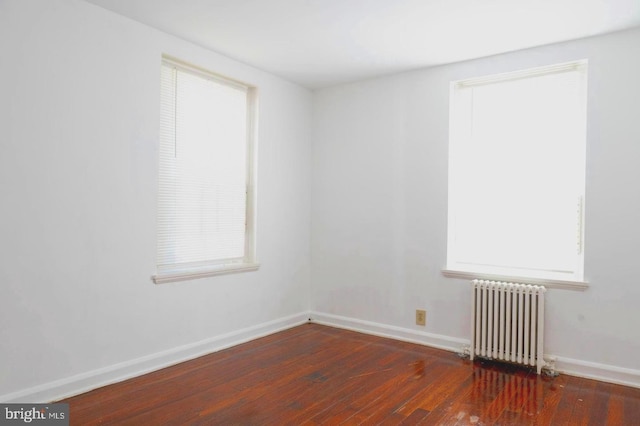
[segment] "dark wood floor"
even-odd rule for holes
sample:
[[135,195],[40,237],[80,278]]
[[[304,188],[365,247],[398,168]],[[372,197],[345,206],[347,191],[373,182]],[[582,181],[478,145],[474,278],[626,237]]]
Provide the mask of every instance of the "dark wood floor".
[[509,425],[524,424],[549,425],[640,425],[640,390],[563,375],[555,378],[540,376],[521,368],[486,362],[472,363],[451,353],[416,345],[313,324],[308,324],[62,401],[70,403],[70,417],[72,425],[111,424],[154,425],[214,424],[219,425],[403,424],[414,425]]

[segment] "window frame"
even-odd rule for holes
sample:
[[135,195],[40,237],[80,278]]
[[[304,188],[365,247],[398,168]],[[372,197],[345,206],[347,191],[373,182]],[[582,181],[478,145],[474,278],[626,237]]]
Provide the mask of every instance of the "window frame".
[[[258,91],[257,87],[218,74],[197,66],[192,65],[167,55],[162,55],[161,67],[166,66],[224,85],[245,90],[247,94],[246,115],[247,113],[246,130],[246,205],[244,239],[244,257],[236,259],[214,259],[207,261],[163,266],[159,265],[158,251],[156,249],[156,274],[152,275],[153,282],[157,284],[197,279],[232,273],[255,271],[261,267],[256,258],[256,231],[257,217],[256,213],[257,161],[257,131],[258,109]],[[158,220],[156,228],[158,247],[160,242],[159,233],[160,206],[159,202],[160,188],[158,186],[158,195],[156,207],[156,212]],[[158,150],[158,179],[161,179],[160,150]],[[173,121],[177,120],[174,114]]]
[[[587,118],[587,87],[588,61],[584,59],[569,62],[474,78],[452,81],[450,85],[449,133],[448,210],[446,265],[442,270],[444,276],[454,278],[474,279],[479,278],[500,281],[513,281],[525,283],[545,285],[549,287],[580,290],[588,288],[588,283],[584,278],[584,239],[585,213],[584,204],[586,188],[586,157],[587,139],[586,134]],[[520,271],[512,267],[465,264],[456,258],[455,236],[456,228],[455,219],[456,213],[454,200],[459,195],[453,195],[457,189],[454,183],[457,169],[455,152],[460,140],[466,137],[460,135],[465,132],[464,127],[470,123],[460,123],[460,115],[467,115],[470,119],[474,114],[467,110],[460,112],[465,108],[470,108],[470,104],[463,105],[461,99],[464,95],[462,90],[479,86],[548,75],[567,71],[580,73],[582,80],[580,87],[584,110],[584,151],[577,160],[581,165],[582,172],[576,189],[580,198],[578,226],[580,251],[577,255],[575,270],[570,274],[544,270],[524,269]]]

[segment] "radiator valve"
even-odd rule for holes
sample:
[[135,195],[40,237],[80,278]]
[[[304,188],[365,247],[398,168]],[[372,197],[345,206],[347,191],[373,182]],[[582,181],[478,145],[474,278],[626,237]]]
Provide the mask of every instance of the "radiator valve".
[[556,367],[555,365],[556,361],[556,357],[550,357],[546,358],[543,359],[545,363],[543,367],[542,372],[547,376],[552,377],[556,377],[560,374],[556,371]]

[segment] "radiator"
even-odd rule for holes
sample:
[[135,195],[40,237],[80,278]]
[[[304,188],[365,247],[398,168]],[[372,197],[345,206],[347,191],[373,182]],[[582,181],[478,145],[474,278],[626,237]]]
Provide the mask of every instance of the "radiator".
[[511,362],[535,367],[539,375],[545,363],[543,359],[544,339],[544,299],[545,287],[541,286],[513,283],[478,280],[472,280],[471,346],[469,358],[480,357]]

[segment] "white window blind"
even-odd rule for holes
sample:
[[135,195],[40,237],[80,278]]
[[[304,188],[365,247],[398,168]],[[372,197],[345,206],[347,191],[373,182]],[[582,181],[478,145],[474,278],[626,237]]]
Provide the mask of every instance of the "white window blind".
[[158,244],[157,259],[158,273],[214,266],[252,263],[252,226],[247,226],[252,214],[250,201],[251,155],[251,118],[250,91],[248,87],[163,60],[161,68],[161,111],[158,219]]
[[449,227],[447,269],[507,276],[581,281],[583,277],[584,184],[585,174],[586,120],[586,62],[576,62],[531,70],[451,83],[449,190]]

